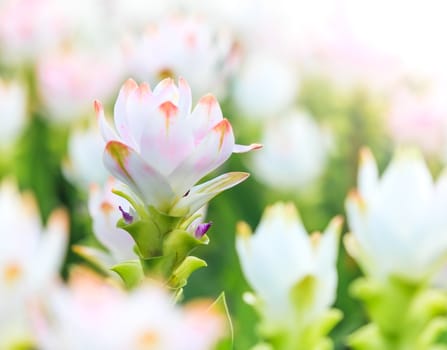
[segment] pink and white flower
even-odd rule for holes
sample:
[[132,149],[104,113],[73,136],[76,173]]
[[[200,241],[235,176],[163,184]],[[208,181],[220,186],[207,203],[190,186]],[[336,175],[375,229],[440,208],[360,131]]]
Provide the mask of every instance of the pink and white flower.
[[123,65],[116,51],[112,48],[104,51],[80,50],[62,50],[45,55],[39,62],[37,70],[39,92],[47,112],[47,117],[52,121],[60,124],[69,123],[90,113],[91,101],[97,98],[108,100],[117,89],[123,74]]
[[171,296],[159,286],[152,284],[146,284],[128,293],[86,272],[76,271],[68,287],[55,288],[43,306],[43,312],[37,313],[36,326],[39,348],[45,350],[61,349],[72,350],[90,349],[103,350],[142,349],[167,350],[210,350],[224,334],[225,330],[222,315],[211,309],[209,303],[193,303],[182,307],[174,305]]
[[141,37],[130,46],[129,53],[130,74],[144,81],[155,82],[167,77],[177,78],[181,76],[188,80],[193,89],[199,96],[213,90],[219,97],[225,95],[225,86],[231,72],[235,58],[231,36],[226,32],[215,30],[210,24],[200,19],[192,17],[168,16],[162,20],[152,23]]
[[13,63],[26,61],[34,59],[44,52],[58,45],[67,33],[70,22],[67,17],[63,12],[60,1],[50,0],[5,0],[0,5],[0,46],[2,50],[2,60]]
[[109,126],[105,118],[102,106],[98,101],[94,103],[104,139],[107,143],[104,155],[104,162],[109,171],[117,178],[126,184],[145,205],[149,205],[166,214],[177,216],[191,215],[219,193],[234,186],[247,178],[248,173],[234,172],[225,174],[196,186],[195,185],[200,179],[224,163],[234,153],[246,152],[261,147],[257,144],[246,146],[236,145],[232,128],[230,122],[223,118],[219,104],[213,95],[206,95],[201,98],[195,108],[191,111],[192,100],[190,87],[184,79],[180,78],[177,87],[171,79],[166,79],[159,83],[152,92],[149,84],[143,83],[139,85],[133,80],[128,80],[121,89],[115,105],[114,116],[115,129]]

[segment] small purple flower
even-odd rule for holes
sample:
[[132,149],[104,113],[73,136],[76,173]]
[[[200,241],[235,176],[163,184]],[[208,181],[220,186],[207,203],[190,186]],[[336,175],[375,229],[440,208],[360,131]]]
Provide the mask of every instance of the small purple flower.
[[198,239],[202,238],[207,232],[210,228],[212,224],[212,222],[208,222],[210,223],[202,223],[197,226],[195,230],[195,237]]
[[125,211],[120,205],[119,208],[120,212],[121,210],[122,216],[123,218],[127,225],[132,223],[134,218],[130,213]]

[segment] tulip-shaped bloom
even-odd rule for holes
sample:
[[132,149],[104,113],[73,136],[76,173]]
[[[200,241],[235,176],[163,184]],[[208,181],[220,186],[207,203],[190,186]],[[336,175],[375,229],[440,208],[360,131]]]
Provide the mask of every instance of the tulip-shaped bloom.
[[447,174],[444,172],[435,184],[431,175],[420,154],[411,150],[405,150],[398,152],[379,180],[377,165],[371,153],[366,149],[361,152],[360,167],[358,177],[358,190],[350,193],[347,199],[346,206],[349,223],[352,233],[346,241],[348,250],[362,266],[366,273],[381,280],[392,276],[415,282],[420,282],[431,276],[447,254],[447,217],[445,213],[447,202]]
[[144,285],[128,294],[112,285],[85,271],[77,271],[70,280],[68,288],[61,286],[53,290],[46,302],[36,314],[36,331],[39,349],[46,350],[60,349],[73,350],[93,349],[98,350],[150,349],[159,350],[210,350],[225,333],[224,317],[207,303],[195,303],[182,307],[174,305],[170,295],[159,286],[150,284]]
[[10,182],[4,182],[0,188],[0,220],[2,224],[0,232],[0,349],[10,349],[15,341],[25,341],[24,337],[29,336],[29,314],[28,303],[38,298],[50,282],[56,278],[63,259],[67,241],[68,222],[65,212],[58,210],[51,215],[46,229],[42,228],[38,211],[34,200],[29,194],[20,195],[15,186]]
[[105,119],[103,109],[99,102],[94,102],[103,136],[107,143],[104,155],[104,162],[109,171],[117,178],[129,186],[139,202],[155,208],[160,212],[174,216],[187,216],[194,213],[218,193],[235,185],[246,179],[249,174],[238,172],[225,174],[202,184],[194,186],[199,180],[225,162],[233,152],[245,152],[260,146],[256,144],[245,146],[235,145],[234,135],[229,121],[223,118],[219,104],[213,96],[207,95],[202,97],[195,108],[191,111],[191,91],[186,81],[180,78],[178,88],[171,79],[166,79],[159,83],[153,91],[146,82],[138,86],[133,80],[128,80],[122,88],[116,101],[114,113],[115,130],[109,126]]
[[335,300],[337,283],[336,260],[338,248],[338,238],[342,220],[338,217],[334,218],[323,235],[316,233],[309,236],[302,224],[295,208],[292,204],[277,203],[266,210],[254,235],[251,235],[249,228],[243,222],[239,225],[236,247],[244,274],[257,295],[257,307],[264,321],[272,326],[295,332],[306,323],[311,323],[323,315],[329,308]]

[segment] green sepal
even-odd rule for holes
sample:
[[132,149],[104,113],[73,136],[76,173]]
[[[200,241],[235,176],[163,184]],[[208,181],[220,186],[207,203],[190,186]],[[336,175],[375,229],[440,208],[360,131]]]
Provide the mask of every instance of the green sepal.
[[127,289],[132,289],[140,285],[142,280],[144,279],[144,275],[143,270],[141,264],[139,260],[131,260],[116,265],[110,268],[111,270],[115,272],[120,276],[124,283]]
[[197,239],[190,233],[186,231],[178,229],[176,229],[168,234],[163,243],[163,254],[166,258],[166,264],[165,268],[171,271],[171,274],[175,270],[192,251],[192,250],[198,246],[208,244],[209,240],[207,236],[205,235],[199,239]]
[[402,324],[404,320],[408,320],[408,316],[411,304],[419,290],[419,286],[413,283],[393,277],[386,281],[381,282],[366,278],[359,278],[352,283],[350,290],[352,294],[364,302],[370,318],[379,327],[380,331],[388,336],[393,337],[397,335],[406,325]]
[[173,216],[162,213],[152,206],[148,206],[147,209],[150,215],[151,220],[155,223],[158,228],[160,232],[163,236],[171,231],[178,226],[178,224],[182,221],[183,217]]
[[348,345],[354,349],[361,350],[389,350],[386,342],[381,335],[377,325],[371,323],[367,325],[360,328],[350,335],[347,340]]
[[229,310],[227,304],[225,294],[226,293],[222,292],[210,307],[208,312],[214,312],[225,315],[226,322],[227,336],[218,342],[214,350],[232,350],[234,342],[234,331],[232,322]]
[[358,330],[349,337],[348,341],[353,349],[362,350],[398,350],[402,349],[429,350],[442,349],[441,344],[436,344],[441,336],[447,332],[447,295],[442,291],[427,288],[425,284],[417,284],[392,277],[387,280],[381,282],[372,279],[362,278],[354,281],[350,291],[364,302],[372,323]]
[[146,259],[163,255],[162,248],[162,234],[157,226],[153,221],[145,220],[138,220],[129,224],[128,224],[121,218],[117,223],[117,227],[123,229],[129,233],[135,241],[137,248],[137,252],[141,257]]
[[192,273],[193,272],[198,269],[207,266],[207,263],[203,260],[199,258],[192,256],[187,256],[183,261],[171,276],[171,277],[168,283],[171,288],[178,289],[183,287],[187,284],[187,280]]

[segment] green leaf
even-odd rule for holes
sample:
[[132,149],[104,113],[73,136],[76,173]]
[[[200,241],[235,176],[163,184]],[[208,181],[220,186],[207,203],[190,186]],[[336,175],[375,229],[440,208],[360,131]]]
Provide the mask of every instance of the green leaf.
[[222,292],[212,305],[211,305],[208,312],[214,312],[222,314],[226,316],[228,336],[220,341],[216,346],[215,350],[232,350],[234,341],[234,331],[232,322],[229,310],[227,304],[224,291]]
[[111,270],[116,272],[122,279],[125,284],[126,288],[131,289],[136,287],[141,284],[141,282],[144,278],[143,270],[141,264],[139,260],[130,260],[132,261],[127,261],[116,265],[110,268]]
[[174,272],[171,277],[168,283],[171,287],[176,289],[184,287],[187,283],[187,280],[191,274],[191,273],[200,268],[208,266],[204,260],[203,260],[193,256],[187,256],[180,265]]

